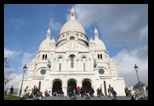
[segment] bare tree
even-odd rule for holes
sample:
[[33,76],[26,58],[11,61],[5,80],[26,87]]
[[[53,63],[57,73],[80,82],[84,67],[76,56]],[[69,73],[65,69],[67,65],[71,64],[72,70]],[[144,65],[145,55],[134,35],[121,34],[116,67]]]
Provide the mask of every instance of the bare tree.
[[4,87],[6,87],[6,83],[7,84],[16,77],[15,76],[13,73],[14,72],[5,72],[4,75]]

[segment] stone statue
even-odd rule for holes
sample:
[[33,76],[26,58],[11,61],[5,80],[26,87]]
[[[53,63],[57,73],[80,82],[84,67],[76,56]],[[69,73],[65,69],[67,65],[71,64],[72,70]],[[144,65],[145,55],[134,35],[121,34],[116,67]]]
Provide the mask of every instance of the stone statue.
[[96,68],[97,66],[97,64],[96,59],[92,59],[94,60],[93,67]]
[[50,59],[48,59],[47,68],[51,69],[49,68],[51,68],[51,63]]

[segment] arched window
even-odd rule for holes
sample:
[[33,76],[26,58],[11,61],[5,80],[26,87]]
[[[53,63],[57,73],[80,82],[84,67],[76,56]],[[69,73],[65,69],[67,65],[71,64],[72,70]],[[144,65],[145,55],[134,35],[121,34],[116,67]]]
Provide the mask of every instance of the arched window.
[[74,58],[75,56],[74,55],[70,55],[71,64],[71,68],[74,68]]
[[43,53],[42,60],[44,60],[44,55]]
[[98,55],[98,60],[99,58],[99,53]]
[[73,35],[72,37],[71,35],[70,40],[74,40],[75,39]]
[[84,62],[83,65],[83,71],[86,71],[86,67]]
[[102,54],[100,54],[100,58],[102,59]]
[[47,58],[47,53],[45,56],[45,61]]
[[59,71],[61,71],[61,63],[59,63]]

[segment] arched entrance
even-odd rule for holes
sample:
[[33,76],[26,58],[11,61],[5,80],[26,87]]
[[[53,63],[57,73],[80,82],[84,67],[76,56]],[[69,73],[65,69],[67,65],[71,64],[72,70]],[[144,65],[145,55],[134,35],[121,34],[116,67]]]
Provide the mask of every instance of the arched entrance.
[[67,85],[67,95],[70,95],[70,92],[73,92],[74,88],[76,91],[77,83],[76,85],[76,80],[74,79],[69,79]]
[[74,79],[70,79],[68,82],[68,88],[69,86],[73,89],[76,89],[77,85],[75,80]]
[[91,84],[90,80],[86,79],[82,82],[82,88],[84,91],[89,92],[90,91],[92,87],[91,88]]
[[57,80],[53,82],[52,93],[52,95],[54,91],[55,92],[60,91],[61,93],[62,89],[62,84],[60,80]]

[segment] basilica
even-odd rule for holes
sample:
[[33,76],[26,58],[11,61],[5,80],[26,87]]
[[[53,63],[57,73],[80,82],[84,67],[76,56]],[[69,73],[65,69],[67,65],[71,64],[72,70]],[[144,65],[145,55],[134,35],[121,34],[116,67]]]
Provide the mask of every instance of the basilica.
[[[100,40],[99,36],[99,32],[96,27],[93,34],[94,38],[89,40],[83,27],[75,18],[75,12],[73,6],[70,12],[70,18],[62,27],[60,31],[59,35],[57,35],[57,43],[52,36],[52,28],[50,31],[50,28],[47,30],[46,37],[42,42],[39,47],[33,59],[28,65],[28,73],[26,78],[24,78],[23,83],[22,92],[28,86],[27,92],[32,92],[32,88],[35,86],[38,87],[41,92],[43,92],[47,89],[49,91],[53,92],[59,90],[63,91],[65,97],[67,94],[67,90],[68,86],[78,87],[82,88],[87,91],[93,88],[95,91],[94,95],[96,95],[96,89],[101,88],[103,93],[108,96],[108,90],[109,84],[117,92],[117,96],[125,96],[125,82],[123,77],[118,77],[117,69],[116,64],[110,57],[105,45],[102,40]],[[22,80],[21,79],[19,86],[20,90]]]

